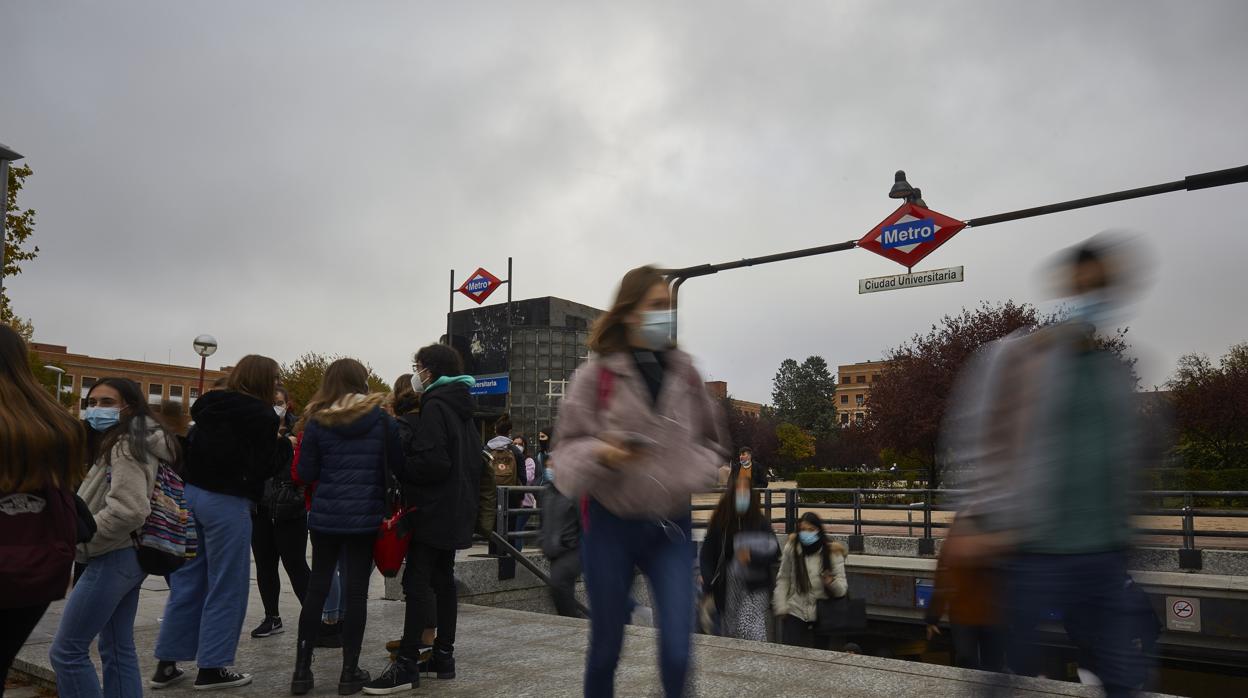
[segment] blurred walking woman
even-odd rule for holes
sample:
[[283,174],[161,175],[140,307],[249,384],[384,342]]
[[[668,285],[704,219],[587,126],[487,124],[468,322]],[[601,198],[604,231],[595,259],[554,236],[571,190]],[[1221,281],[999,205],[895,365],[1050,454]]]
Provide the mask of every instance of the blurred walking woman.
[[712,600],[722,619],[721,635],[734,638],[766,642],[766,627],[771,604],[770,599],[772,588],[771,567],[781,552],[770,522],[760,507],[758,493],[751,489],[752,480],[749,470],[742,469],[723,495],[709,522],[700,557],[703,592]]
[[28,350],[20,336],[5,324],[0,324],[0,695],[12,661],[52,601],[62,598],[68,585],[74,554],[76,519],[72,495],[82,478],[84,438],[80,424],[37,382],[28,365]]
[[339,696],[358,693],[371,677],[357,665],[366,623],[368,582],[373,566],[373,546],[385,510],[386,468],[396,471],[404,464],[396,423],[382,408],[388,396],[383,393],[369,394],[368,369],[356,359],[338,359],[328,367],[322,385],[305,410],[299,461],[296,465],[301,482],[315,482],[308,522],[314,559],[300,619],[295,671],[292,678],[291,693],[302,695],[313,689],[312,654],[335,567],[340,566],[346,605],[343,621],[342,669],[338,687]]
[[[79,547],[78,561],[87,564],[67,603],[49,655],[57,676],[58,691],[61,696],[142,696],[142,682],[133,635],[141,584],[147,575],[141,570],[131,534],[142,527],[151,511],[151,499],[159,463],[175,464],[179,457],[176,437],[164,431],[152,414],[138,384],[128,379],[104,378],[92,386],[87,399],[86,420],[92,429],[103,434],[99,454],[79,492],[97,521],[98,530],[90,542]],[[90,646],[98,635],[104,680],[102,689],[90,656]]]
[[185,473],[187,503],[194,515],[200,552],[171,575],[169,596],[156,649],[158,668],[150,683],[152,688],[164,688],[184,677],[175,662],[195,660],[199,668],[195,688],[202,691],[250,684],[252,677],[228,669],[233,665],[249,597],[251,521],[251,503],[260,501],[265,481],[273,472],[277,450],[279,419],[272,406],[280,368],[273,359],[249,354],[231,372],[225,389],[207,392],[190,409],[195,425],[189,434]]
[[662,683],[667,697],[682,696],[688,671],[693,614],[693,553],[690,494],[714,487],[718,466],[727,453],[721,418],[689,356],[674,346],[672,335],[674,314],[666,280],[650,266],[633,269],[623,279],[612,309],[597,322],[589,340],[593,356],[574,376],[556,428],[560,436],[557,489],[571,498],[588,497],[582,556],[591,612],[591,631],[583,693],[592,698],[614,695],[614,676],[620,654],[634,567],[647,576],[658,614]]

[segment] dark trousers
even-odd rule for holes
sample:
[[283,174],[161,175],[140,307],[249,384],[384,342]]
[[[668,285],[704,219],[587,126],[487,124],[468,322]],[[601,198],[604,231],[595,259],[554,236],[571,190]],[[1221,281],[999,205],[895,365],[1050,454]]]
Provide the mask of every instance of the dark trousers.
[[785,615],[781,620],[781,643],[787,645],[807,648],[828,649],[829,645],[829,637],[815,633],[815,624],[804,621],[792,615]]
[[45,603],[37,606],[7,609],[0,609],[0,696],[3,696],[5,679],[16,656],[33,630],[41,619],[49,605]]
[[582,617],[576,603],[575,594],[576,579],[581,574],[581,563],[578,551],[569,551],[550,561],[551,594],[559,616],[578,618]]
[[955,666],[962,668],[998,672],[1003,672],[1005,661],[1005,651],[1009,636],[1003,627],[995,626],[977,626],[952,624],[951,629]]
[[694,617],[693,546],[690,515],[686,514],[675,521],[638,520],[619,518],[591,499],[589,506],[588,526],[584,533],[581,553],[591,615],[590,640],[584,683],[584,695],[588,698],[601,698],[614,696],[614,677],[622,647],[624,630],[632,605],[629,601],[636,567],[647,577],[654,603],[659,635],[660,672],[665,695],[669,698],[683,696],[690,663],[691,636]]
[[344,666],[351,666],[358,660],[366,622],[369,579],[373,566],[373,547],[376,537],[373,533],[350,535],[325,534],[314,530],[310,534],[312,546],[313,562],[299,622],[299,641],[315,642],[320,627],[322,610],[329,592],[335,567],[341,564],[341,578],[346,600],[342,625]]
[[[454,577],[454,561],[455,551],[435,548],[413,539],[410,545],[407,558],[408,574],[404,574],[404,589],[407,600],[405,606],[404,630],[399,655],[412,660],[418,660],[422,633],[425,628],[437,627],[437,635],[434,645],[435,649],[444,652],[452,652],[456,636],[457,614],[457,593]],[[435,615],[429,615],[431,608]]]
[[1127,580],[1125,554],[1118,552],[1069,555],[1021,555],[1010,563],[1008,588],[1010,631],[1008,652],[1010,668],[1021,676],[1036,676],[1041,660],[1038,644],[1038,626],[1052,610],[1058,612],[1068,625],[1078,623],[1077,638],[1078,644],[1087,648],[1096,673],[1110,698],[1130,695],[1133,688],[1144,681],[1146,666],[1141,651],[1131,645],[1131,622],[1125,584]]
[[306,559],[307,527],[306,515],[295,519],[274,521],[262,505],[252,516],[252,534],[251,543],[256,569],[257,584],[266,615],[272,617],[280,616],[278,601],[281,587],[278,566],[279,560],[283,566],[298,599],[303,602],[310,572]]

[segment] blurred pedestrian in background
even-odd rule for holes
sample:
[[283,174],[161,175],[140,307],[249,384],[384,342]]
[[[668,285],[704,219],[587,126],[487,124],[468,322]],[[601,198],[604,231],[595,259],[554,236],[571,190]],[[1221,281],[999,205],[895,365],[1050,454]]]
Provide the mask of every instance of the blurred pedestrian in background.
[[708,525],[700,556],[701,577],[705,603],[713,603],[721,620],[720,634],[726,637],[766,642],[766,627],[770,608],[773,582],[771,567],[781,553],[773,528],[759,505],[758,493],[751,488],[751,471],[747,468],[739,469],[733,486],[723,493]]

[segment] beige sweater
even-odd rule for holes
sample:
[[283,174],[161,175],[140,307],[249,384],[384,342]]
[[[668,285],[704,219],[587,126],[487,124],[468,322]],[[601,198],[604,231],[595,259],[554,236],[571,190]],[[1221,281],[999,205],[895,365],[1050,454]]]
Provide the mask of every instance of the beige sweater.
[[150,417],[146,423],[149,457],[141,462],[133,456],[126,437],[122,437],[112,449],[111,472],[106,458],[102,455],[92,467],[78,492],[96,520],[97,531],[91,542],[78,546],[78,562],[84,562],[98,556],[134,545],[130,535],[141,527],[151,512],[150,502],[155,483],[156,472],[160,461],[172,462],[174,455],[172,437],[166,438],[165,433]]
[[[784,546],[783,556],[773,597],[774,613],[779,616],[790,615],[806,622],[815,622],[817,602],[822,599],[844,597],[848,591],[845,568],[846,548],[839,542],[831,542],[831,571],[834,578],[831,584],[826,586],[821,582],[822,568],[822,554],[804,555],[795,536],[790,536],[790,542]],[[812,588],[804,594],[798,590],[795,564],[804,564]]]

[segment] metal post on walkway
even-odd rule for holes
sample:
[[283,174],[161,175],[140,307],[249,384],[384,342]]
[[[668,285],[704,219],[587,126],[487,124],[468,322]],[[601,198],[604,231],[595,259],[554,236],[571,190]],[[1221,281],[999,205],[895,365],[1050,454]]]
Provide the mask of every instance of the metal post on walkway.
[[856,488],[853,492],[852,497],[853,527],[853,534],[848,537],[848,545],[850,552],[863,552],[865,548],[861,515],[862,498],[862,492],[860,488]]
[[1194,515],[1194,498],[1192,492],[1186,492],[1184,496],[1182,527],[1182,546],[1179,551],[1179,565],[1181,569],[1190,570],[1198,570],[1203,568],[1202,552],[1195,546]]
[[[497,486],[497,492],[495,536],[491,539],[500,539],[510,547],[509,531],[510,527],[510,510],[508,498],[509,488],[502,486]],[[502,553],[498,558],[498,572],[497,577],[499,581],[514,579],[516,574],[515,559],[511,556]]]
[[935,542],[932,536],[932,516],[933,494],[932,490],[928,489],[924,491],[923,511],[924,517],[923,536],[918,543],[918,550],[920,555],[931,555],[935,554]]

